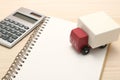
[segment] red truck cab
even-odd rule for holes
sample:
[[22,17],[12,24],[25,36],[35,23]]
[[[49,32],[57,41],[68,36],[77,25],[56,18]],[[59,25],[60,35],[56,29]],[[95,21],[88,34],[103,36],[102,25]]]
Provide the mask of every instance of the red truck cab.
[[79,52],[83,52],[81,53],[84,54],[84,55],[90,52],[88,51],[90,50],[88,44],[88,37],[87,33],[80,28],[76,28],[72,30],[70,36],[70,42],[71,42],[73,47]]

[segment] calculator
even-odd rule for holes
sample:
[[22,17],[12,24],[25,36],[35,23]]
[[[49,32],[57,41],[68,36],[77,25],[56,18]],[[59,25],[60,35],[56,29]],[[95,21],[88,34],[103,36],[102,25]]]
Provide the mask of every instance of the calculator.
[[4,20],[0,21],[0,44],[6,47],[10,48],[12,47],[22,39],[34,29],[40,24],[45,17],[46,16],[37,13],[29,9],[27,9],[22,7],[20,8],[10,15],[5,18]]

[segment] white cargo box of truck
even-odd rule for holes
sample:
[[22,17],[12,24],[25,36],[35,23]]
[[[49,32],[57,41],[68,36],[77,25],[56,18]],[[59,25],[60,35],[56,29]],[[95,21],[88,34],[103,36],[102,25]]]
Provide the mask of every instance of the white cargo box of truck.
[[104,12],[98,12],[96,13],[90,14],[85,16],[81,16],[78,20],[78,27],[82,28],[88,35],[89,36],[88,41],[88,46],[89,44],[92,48],[96,48],[103,45],[108,44],[118,39],[120,31],[120,27],[116,22],[115,23],[113,19]]

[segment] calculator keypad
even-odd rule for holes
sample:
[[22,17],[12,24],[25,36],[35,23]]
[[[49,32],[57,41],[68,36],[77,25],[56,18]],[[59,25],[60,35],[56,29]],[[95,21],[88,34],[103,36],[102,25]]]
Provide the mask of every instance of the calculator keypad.
[[0,22],[0,38],[10,43],[14,42],[14,41],[24,33],[30,28],[26,26],[13,20],[6,18],[8,19],[4,19],[4,20]]

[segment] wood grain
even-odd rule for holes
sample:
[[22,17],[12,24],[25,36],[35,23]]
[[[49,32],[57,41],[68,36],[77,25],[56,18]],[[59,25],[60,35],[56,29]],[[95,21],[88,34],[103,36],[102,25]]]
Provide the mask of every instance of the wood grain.
[[[120,0],[0,0],[0,20],[1,20],[20,7],[24,7],[32,9],[41,13],[48,16],[53,16],[61,18],[72,21],[77,23],[77,18],[80,16],[95,12],[100,11],[104,11],[108,13],[112,18],[120,24]],[[112,43],[109,49],[105,64],[101,79],[102,80],[120,80],[120,48],[120,39],[117,41]],[[2,46],[0,46],[0,78],[3,76],[8,69],[10,65],[14,59],[17,54],[22,48],[27,41],[30,35],[29,35],[25,38],[15,46],[11,49],[7,49]]]

